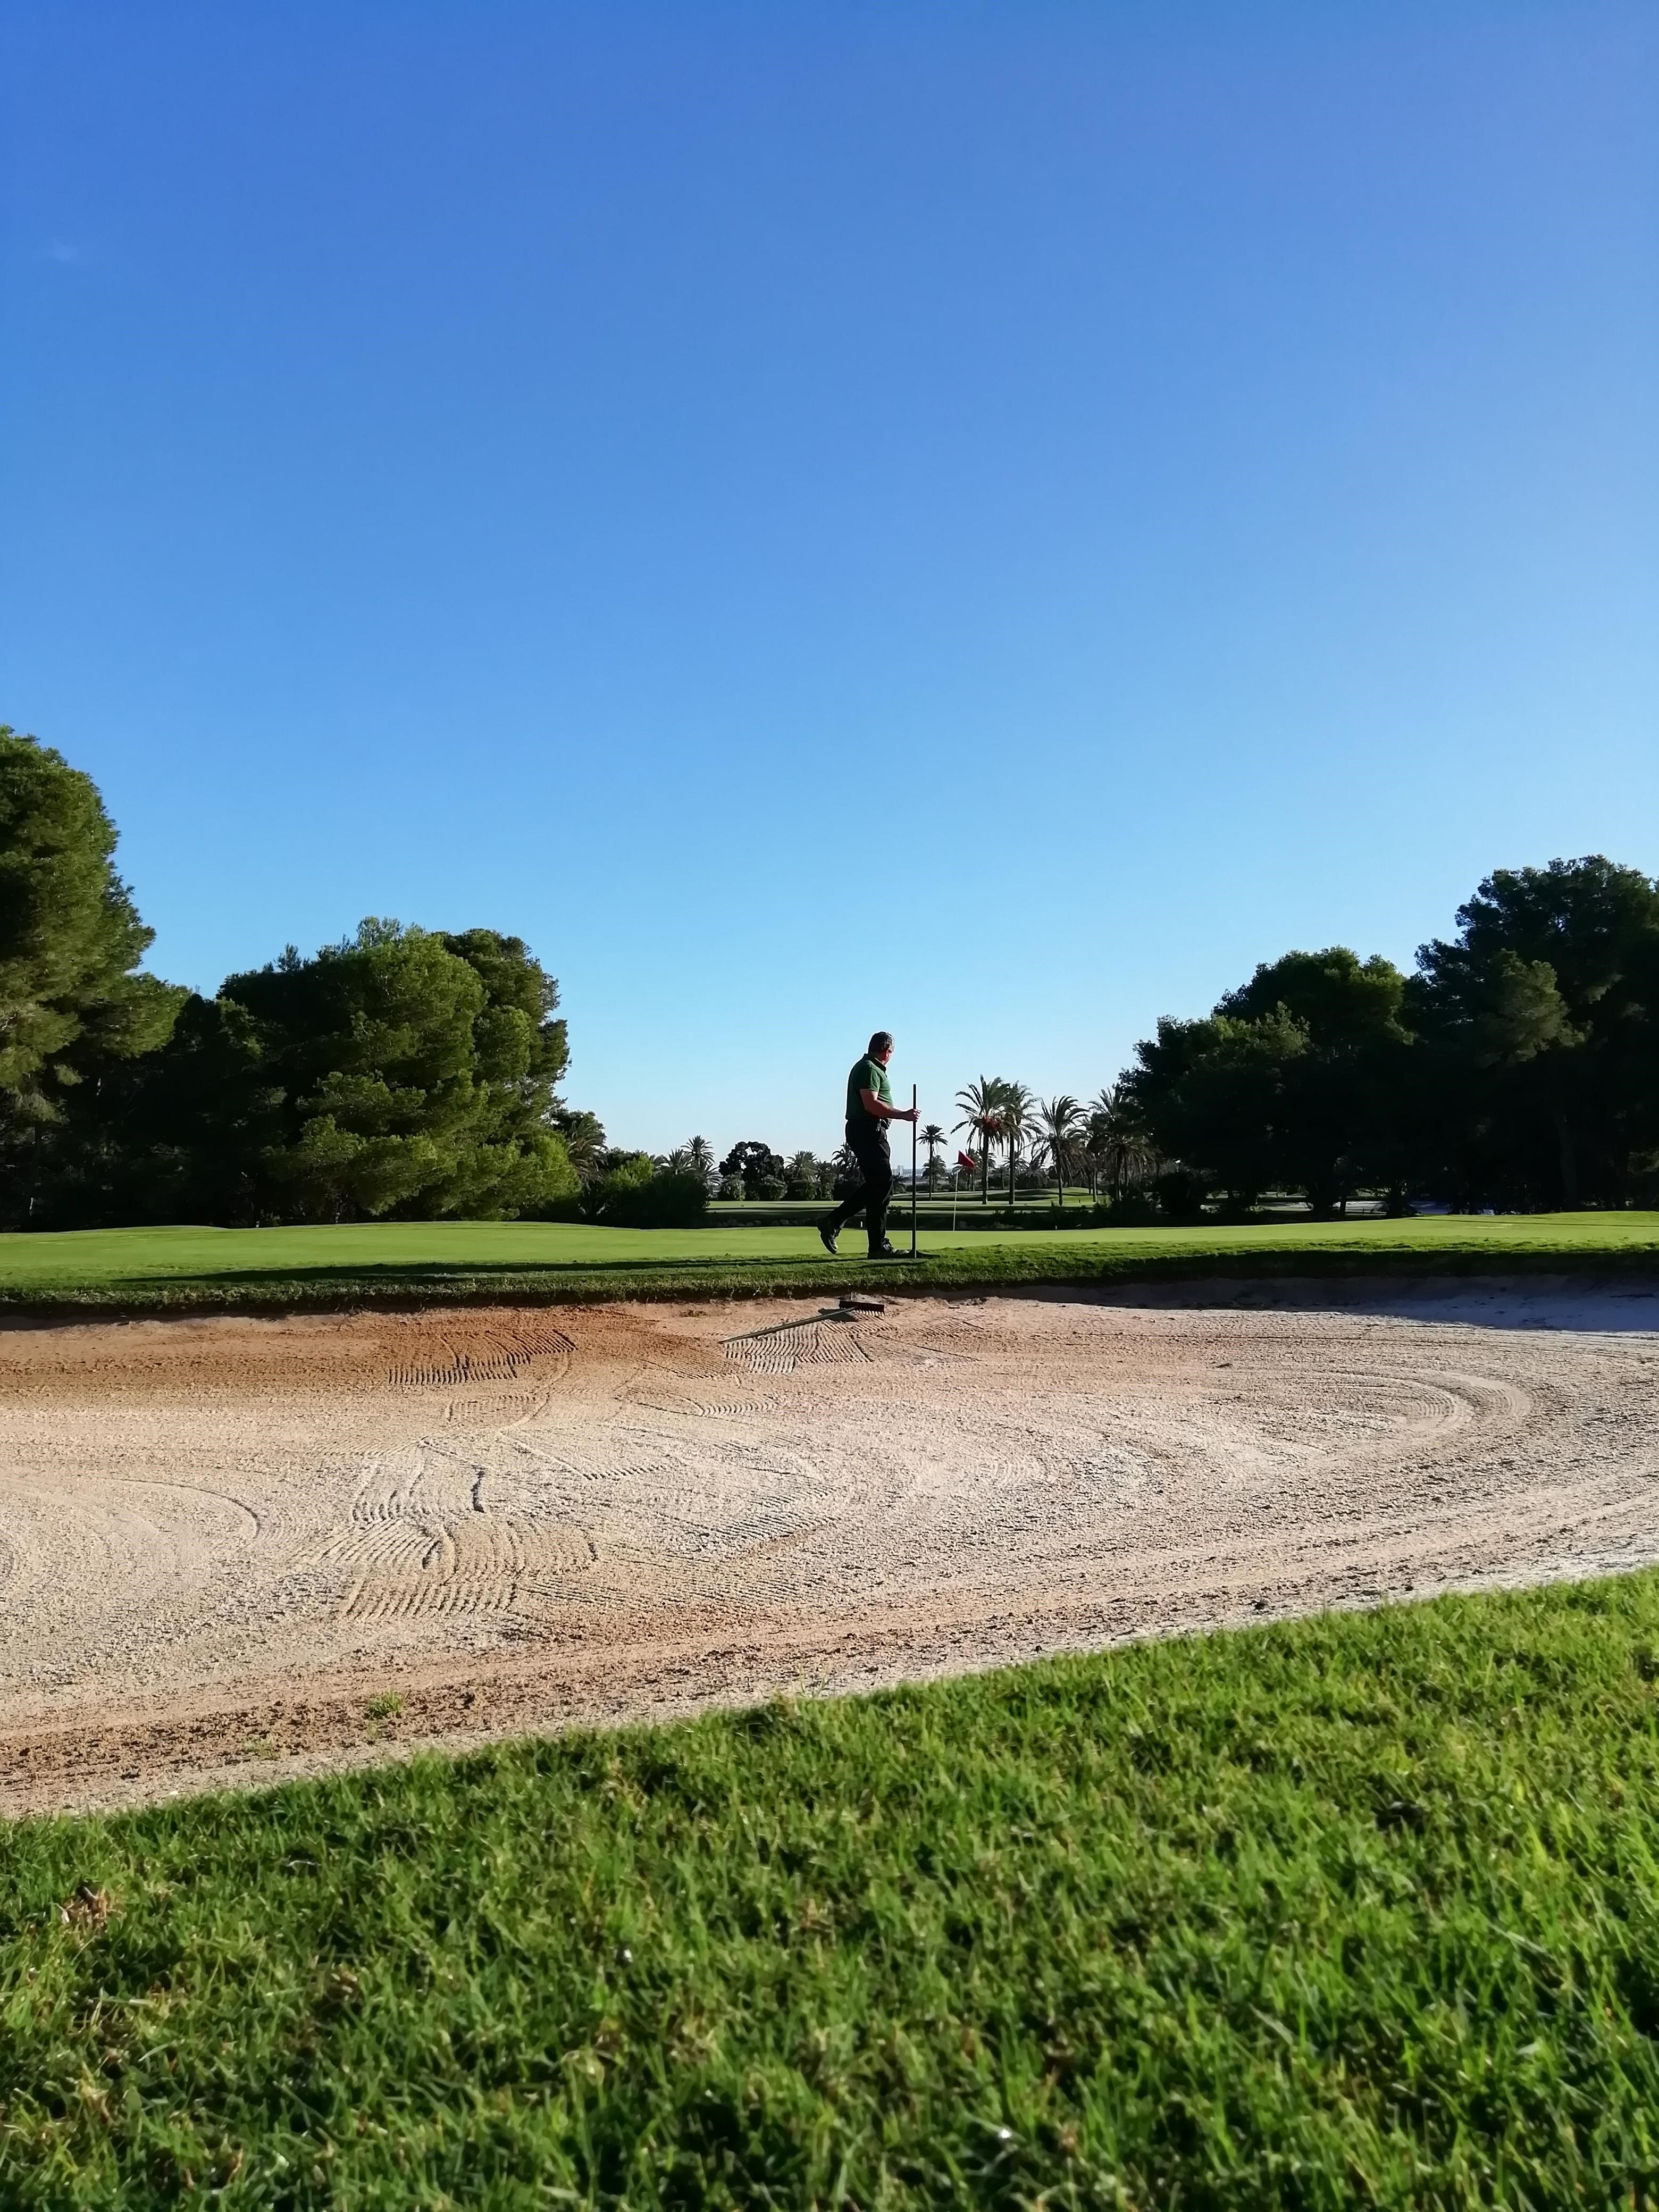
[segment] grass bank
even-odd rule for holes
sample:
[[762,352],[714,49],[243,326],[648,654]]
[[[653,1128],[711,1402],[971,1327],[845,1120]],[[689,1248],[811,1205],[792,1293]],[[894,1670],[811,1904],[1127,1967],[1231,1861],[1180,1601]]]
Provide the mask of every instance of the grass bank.
[[17,2207],[164,2206],[206,2196],[233,2207],[794,2204],[1280,2207],[1650,2204],[1659,2184],[1659,1574],[1595,1585],[1452,1601],[1136,1649],[902,1692],[550,1742],[116,1818],[26,1823],[0,1832],[0,2197]]
[[830,1260],[810,1228],[630,1231],[569,1224],[388,1224],[236,1231],[184,1227],[0,1237],[0,1310],[28,1312],[325,1307],[418,1298],[424,1302],[518,1298],[580,1302],[611,1298],[801,1294],[869,1286],[873,1276],[896,1287],[973,1288],[1206,1276],[1557,1271],[1659,1272],[1659,1212],[1267,1222],[1245,1226],[925,1232],[926,1263],[871,1267],[850,1234],[843,1257]]

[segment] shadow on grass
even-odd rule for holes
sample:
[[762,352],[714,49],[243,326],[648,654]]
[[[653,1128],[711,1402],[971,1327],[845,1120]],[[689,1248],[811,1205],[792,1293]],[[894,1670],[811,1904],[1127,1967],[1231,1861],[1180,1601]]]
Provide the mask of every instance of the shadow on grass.
[[210,1275],[128,1274],[100,1279],[112,1285],[132,1285],[212,1282],[251,1287],[288,1285],[356,1283],[418,1285],[437,1281],[477,1281],[620,1275],[738,1269],[824,1267],[833,1264],[826,1255],[733,1257],[720,1255],[679,1258],[593,1259],[565,1261],[434,1261],[404,1264],[369,1261],[340,1265],[215,1269]]

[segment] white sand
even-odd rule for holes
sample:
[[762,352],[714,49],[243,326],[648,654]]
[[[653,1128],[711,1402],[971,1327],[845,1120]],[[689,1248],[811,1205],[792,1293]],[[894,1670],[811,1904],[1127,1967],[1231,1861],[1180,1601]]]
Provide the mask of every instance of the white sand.
[[1659,1297],[1648,1286],[1400,1291],[1225,1291],[1212,1285],[1170,1295],[897,1301],[878,1320],[842,1321],[797,1303],[162,1322],[0,1330],[0,1807],[105,1803],[382,1756],[393,1747],[694,1708],[793,1687],[850,1688],[1160,1632],[1428,1592],[1583,1574],[1659,1559]]

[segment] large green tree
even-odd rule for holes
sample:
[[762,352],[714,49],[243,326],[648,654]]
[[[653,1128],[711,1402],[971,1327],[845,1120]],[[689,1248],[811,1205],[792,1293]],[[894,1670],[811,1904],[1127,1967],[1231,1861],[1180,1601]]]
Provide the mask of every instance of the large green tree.
[[349,938],[304,959],[292,946],[273,964],[228,978],[214,1000],[191,1000],[166,1049],[137,1067],[121,1115],[121,1157],[103,1200],[104,1218],[203,1218],[222,1222],[441,1217],[498,1218],[544,1212],[575,1195],[578,1182],[556,1121],[568,1050],[564,1022],[556,1017],[556,987],[519,939],[483,929],[448,935],[370,918]]
[[[1381,955],[1361,961],[1349,948],[1337,946],[1314,952],[1293,951],[1258,968],[1249,982],[1218,1002],[1217,1014],[1234,1021],[1264,1024],[1285,1040],[1273,1147],[1276,1182],[1304,1194],[1316,1215],[1334,1212],[1359,1185],[1397,1182],[1401,1166],[1395,1106],[1407,1075],[1403,1056],[1411,1042],[1403,1016],[1407,979]],[[1288,1022],[1298,1035],[1292,1041],[1282,1026]]]
[[1409,1189],[1429,1190],[1458,1205],[1522,1208],[1623,1204],[1659,1184],[1659,886],[1640,872],[1592,856],[1492,874],[1457,913],[1457,934],[1422,946],[1410,981],[1380,957],[1362,961],[1345,948],[1291,954],[1264,966],[1200,1022],[1162,1021],[1121,1085],[1132,1114],[1163,1152],[1244,1205],[1271,1187],[1304,1190],[1316,1212],[1328,1212],[1357,1187],[1385,1188],[1403,1205]]
[[0,725],[0,1164],[4,1167],[0,1214],[12,1226],[40,1218],[58,1182],[73,1173],[77,1131],[93,1126],[94,1100],[113,1069],[159,1047],[169,1035],[185,994],[137,971],[152,939],[113,865],[116,833],[92,780],[37,740]]
[[276,1212],[309,1220],[381,1216],[491,1218],[536,1211],[574,1192],[575,1182],[563,1140],[550,1123],[568,1056],[565,1024],[553,1016],[557,989],[519,939],[478,929],[452,936],[368,918],[352,937],[306,961],[291,953],[268,968],[228,979],[219,996],[243,1017],[252,1059],[250,1088],[280,1097],[274,1132],[261,1149],[260,1167]]
[[1426,1093],[1418,1098],[1417,1123],[1426,1175],[1457,1203],[1534,1206],[1620,1205],[1631,1196],[1659,1147],[1659,887],[1641,872],[1596,855],[1494,872],[1457,913],[1457,936],[1421,947],[1407,1012],[1423,1042]]
[[1126,1109],[1146,1128],[1159,1150],[1244,1207],[1272,1188],[1301,1191],[1316,1213],[1330,1213],[1360,1184],[1397,1177],[1399,1147],[1394,1109],[1410,1040],[1401,1016],[1407,984],[1399,971],[1381,957],[1362,961],[1346,947],[1291,953],[1258,968],[1249,981],[1223,998],[1209,1018],[1193,1022],[1159,1021],[1157,1037],[1138,1046],[1138,1066],[1125,1077]]
[[1138,1043],[1136,1065],[1124,1073],[1116,1087],[1122,1117],[1146,1129],[1156,1152],[1208,1188],[1220,1188],[1237,1206],[1248,1207],[1279,1180],[1288,1078],[1306,1043],[1304,1033],[1286,1016],[1277,1014],[1258,1020],[1240,1020],[1219,1014],[1195,1020],[1160,1018],[1155,1037]]

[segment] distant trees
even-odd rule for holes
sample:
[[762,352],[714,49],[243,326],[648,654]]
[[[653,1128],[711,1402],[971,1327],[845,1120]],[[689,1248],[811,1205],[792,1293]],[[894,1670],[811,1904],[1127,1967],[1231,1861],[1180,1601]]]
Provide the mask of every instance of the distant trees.
[[1356,1188],[1382,1189],[1400,1206],[1413,1189],[1458,1207],[1537,1208],[1621,1205],[1653,1188],[1659,1164],[1659,887],[1638,872],[1595,857],[1492,874],[1458,912],[1456,936],[1424,945],[1409,978],[1378,956],[1363,961],[1346,947],[1284,955],[1197,1020],[1162,1019],[1119,1085],[1128,1115],[1182,1173],[1242,1208],[1270,1189],[1301,1192],[1316,1215],[1340,1212]]
[[214,1000],[190,998],[166,1044],[112,1082],[96,1170],[82,1173],[80,1210],[125,1218],[329,1221],[369,1218],[505,1218],[543,1212],[576,1194],[580,1182],[556,1119],[568,1048],[555,985],[520,939],[483,929],[447,935],[371,917],[349,938],[305,959],[291,946],[276,963],[228,979]]
[[834,1159],[820,1159],[808,1149],[797,1152],[787,1162],[785,1170],[785,1195],[792,1200],[808,1200],[830,1196],[837,1172]]
[[719,1172],[723,1180],[735,1178],[741,1183],[743,1195],[747,1199],[783,1197],[787,1190],[787,1162],[763,1142],[753,1139],[738,1142],[720,1164]]
[[1120,1203],[1128,1190],[1148,1181],[1160,1164],[1156,1145],[1142,1120],[1127,1084],[1121,1082],[1102,1089],[1087,1109],[1083,1155],[1090,1174],[1091,1196],[1098,1200],[1103,1183],[1113,1201]]
[[1016,1199],[1018,1168],[1024,1139],[1034,1125],[1036,1102],[1024,1085],[1010,1081],[1000,1083],[996,1104],[996,1131],[1006,1152],[1009,1203],[1012,1206]]
[[[1000,1151],[1011,1206],[1039,1164],[1052,1170],[1062,1206],[1067,1176],[1085,1169],[1092,1195],[1183,1214],[1210,1202],[1243,1213],[1269,1194],[1300,1194],[1316,1217],[1337,1215],[1362,1190],[1403,1209],[1414,1194],[1458,1207],[1532,1208],[1615,1206],[1659,1197],[1659,885],[1639,871],[1595,856],[1492,873],[1457,912],[1455,935],[1420,947],[1413,974],[1342,946],[1291,951],[1263,964],[1201,1017],[1161,1018],[1127,1068],[1085,1109],[1068,1094],[1038,1102],[1022,1084],[984,1074],[957,1092],[957,1131],[969,1133],[986,1204],[994,1152]],[[944,1130],[929,1125],[929,1184]]]
[[981,1204],[988,1204],[988,1178],[991,1152],[1000,1133],[1000,1098],[1006,1086],[1002,1079],[981,1075],[976,1083],[968,1085],[957,1093],[955,1102],[963,1116],[954,1126],[955,1132],[967,1131],[979,1140]]
[[152,937],[112,864],[116,835],[93,782],[50,749],[6,728],[0,732],[0,1184],[7,1222],[58,1225],[161,1219],[240,1223],[449,1215],[494,1218],[549,1211],[574,1200],[579,1182],[562,1119],[597,1153],[605,1134],[591,1116],[569,1115],[556,1089],[568,1062],[556,985],[520,939],[483,928],[447,934],[370,918],[349,938],[306,959],[292,946],[267,967],[229,978],[210,1000],[138,971]]
[[1066,1178],[1081,1165],[1094,1194],[1122,1207],[1149,1185],[1176,1216],[1212,1201],[1243,1213],[1270,1194],[1300,1194],[1317,1217],[1338,1214],[1362,1190],[1403,1210],[1413,1193],[1459,1207],[1526,1208],[1616,1206],[1659,1195],[1659,885],[1638,871],[1592,856],[1493,873],[1457,913],[1455,936],[1422,946],[1413,974],[1340,945],[1268,961],[1198,1018],[1167,1017],[1137,1046],[1134,1063],[1084,1109],[1066,1094],[1041,1103],[1006,1078],[982,1077],[957,1093],[957,1106],[979,1152],[981,1198],[988,1202],[989,1154],[1001,1148],[1011,1206],[1026,1181],[1022,1158],[1053,1171],[1063,1206]]
[[713,1152],[706,1139],[697,1135],[665,1155],[656,1157],[655,1164],[659,1171],[697,1176],[707,1183],[713,1171]]
[[585,1188],[580,1212],[586,1218],[611,1226],[662,1227],[693,1225],[707,1217],[709,1195],[708,1177],[688,1163],[684,1149],[662,1161],[641,1152],[612,1151],[606,1155],[600,1174]]
[[[581,1213],[612,1222],[699,1218],[716,1180],[721,1196],[808,1200],[849,1188],[858,1169],[845,1147],[829,1160],[744,1139],[719,1162],[701,1134],[661,1159],[611,1149],[598,1117],[561,1096],[569,1052],[556,985],[521,939],[485,928],[445,933],[370,917],[342,942],[229,977],[210,998],[169,987],[139,967],[152,939],[113,864],[116,834],[92,781],[33,738],[0,726],[0,1221],[9,1227],[169,1219],[226,1223]],[[1339,1213],[1357,1191],[1383,1192],[1396,1208],[1419,1194],[1461,1208],[1615,1206],[1659,1194],[1659,884],[1594,855],[1492,873],[1456,913],[1455,934],[1422,945],[1412,974],[1341,946],[1285,952],[1195,1018],[1162,1018],[1121,1075],[1084,1109],[1069,1093],[1037,1102],[1023,1084],[984,1074],[957,1093],[957,1131],[969,1133],[983,1205],[999,1148],[1011,1206],[1047,1163],[1063,1207],[1067,1178],[1085,1170],[1093,1197],[1179,1212],[1215,1202],[1243,1212],[1271,1193],[1301,1193],[1316,1215]],[[933,1121],[920,1132],[933,1191],[947,1132]]]
[[1211,1016],[1194,1021],[1160,1020],[1156,1037],[1137,1047],[1137,1065],[1121,1079],[1126,1103],[1163,1152],[1202,1172],[1239,1208],[1252,1206],[1267,1188],[1300,1189],[1316,1214],[1333,1213],[1361,1182],[1374,1182],[1393,1165],[1389,1098],[1407,1034],[1402,1022],[1405,979],[1380,957],[1363,963],[1344,947],[1314,954],[1293,953],[1259,968],[1249,982],[1223,998]]
[[549,1115],[550,1125],[561,1135],[578,1180],[585,1187],[602,1175],[608,1149],[605,1128],[596,1115],[588,1110],[568,1108],[562,1101],[556,1101]]
[[1065,1181],[1080,1143],[1084,1117],[1078,1100],[1063,1093],[1046,1102],[1040,1102],[1036,1111],[1038,1158],[1047,1158],[1055,1176],[1057,1204],[1063,1212]]
[[1598,855],[1536,868],[1495,872],[1458,912],[1456,937],[1422,946],[1407,1007],[1421,1057],[1406,1136],[1428,1181],[1456,1205],[1620,1205],[1652,1183],[1659,1141],[1659,885]]

